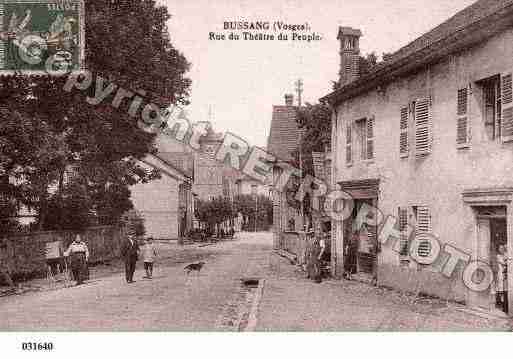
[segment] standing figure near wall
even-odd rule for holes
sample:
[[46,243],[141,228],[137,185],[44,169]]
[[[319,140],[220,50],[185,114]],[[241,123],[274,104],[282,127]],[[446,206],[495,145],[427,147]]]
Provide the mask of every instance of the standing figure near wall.
[[352,275],[357,273],[357,256],[359,236],[358,230],[354,230],[347,242],[344,245],[344,273],[343,277],[349,280],[351,280]]
[[505,244],[498,247],[497,262],[496,290],[496,301],[498,306],[500,306],[505,313],[508,313],[508,285],[507,281],[508,261],[511,260],[507,257]]
[[313,239],[310,243],[307,254],[307,271],[309,279],[313,279],[317,283],[322,283],[321,270],[321,259],[325,250],[326,244],[321,232],[318,230],[314,233]]
[[87,275],[87,262],[89,258],[89,253],[88,248],[85,242],[83,242],[79,234],[77,234],[74,240],[65,252],[64,256],[70,258],[73,277],[76,281],[78,286],[82,284]]

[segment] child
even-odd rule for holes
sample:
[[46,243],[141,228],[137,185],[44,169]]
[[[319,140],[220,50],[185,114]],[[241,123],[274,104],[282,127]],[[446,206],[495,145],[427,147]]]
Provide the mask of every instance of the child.
[[153,265],[155,258],[157,254],[155,247],[154,248],[153,238],[149,237],[146,241],[142,249],[142,255],[144,264],[144,268],[146,272],[146,276],[145,278],[151,279],[152,277],[153,269]]

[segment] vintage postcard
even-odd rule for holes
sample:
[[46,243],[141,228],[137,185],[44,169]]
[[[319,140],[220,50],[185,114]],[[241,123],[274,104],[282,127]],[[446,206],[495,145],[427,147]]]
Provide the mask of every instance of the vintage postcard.
[[[336,332],[344,348],[355,348],[350,355],[374,357],[389,349],[394,356],[432,349],[420,335],[418,343],[397,335],[399,342],[353,341],[352,332],[512,332],[513,324],[513,192],[513,0],[368,0],[283,1],[131,0],[78,1],[0,0],[0,76],[0,91],[0,332],[36,332],[14,339],[14,352],[55,352],[72,342],[47,332],[108,332],[100,339],[111,343],[109,332],[124,332],[126,355],[149,355],[144,350],[170,344],[203,350],[214,350],[199,336],[182,341],[177,333],[216,332],[213,345],[240,355],[277,356],[327,356],[333,343],[318,344],[307,334],[289,345],[276,344],[284,353],[262,353],[276,337],[265,335],[262,342],[242,342],[226,333]],[[171,340],[141,332],[172,332]],[[447,344],[476,353],[464,335],[462,346]],[[96,350],[118,347],[108,344],[83,349]],[[501,342],[483,348],[503,348]]]

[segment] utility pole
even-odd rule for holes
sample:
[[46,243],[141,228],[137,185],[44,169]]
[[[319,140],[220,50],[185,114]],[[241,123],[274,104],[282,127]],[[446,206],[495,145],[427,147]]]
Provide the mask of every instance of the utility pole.
[[255,234],[257,231],[257,227],[258,211],[258,193],[256,193],[255,196]]
[[303,81],[300,79],[298,79],[295,83],[297,95],[298,101],[298,106],[301,107],[302,105],[302,101],[303,85]]
[[[300,78],[295,83],[295,89],[297,94],[298,102],[298,107],[300,108],[302,104],[303,82]],[[303,176],[302,150],[302,128],[300,128],[299,131],[299,162],[300,176],[301,176],[300,180],[302,180]],[[301,216],[303,229],[306,231],[305,225],[304,206],[303,200],[301,200],[300,205],[300,214]]]

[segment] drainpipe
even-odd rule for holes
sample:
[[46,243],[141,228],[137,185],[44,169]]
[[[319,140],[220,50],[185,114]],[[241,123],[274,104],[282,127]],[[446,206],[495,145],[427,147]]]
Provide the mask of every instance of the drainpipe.
[[[343,229],[338,228],[340,224],[336,221],[332,219],[331,241],[332,245],[331,258],[331,266],[332,276],[335,277],[340,276],[343,272],[343,237],[337,241],[339,233],[343,236]],[[331,184],[329,191],[335,190],[337,187],[336,181],[338,176],[337,172],[338,160],[338,143],[337,139],[338,131],[338,114],[337,107],[328,102],[327,103],[332,112],[332,122],[331,145]],[[338,248],[338,246],[342,246],[342,248]]]

